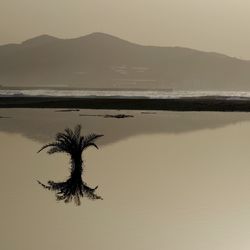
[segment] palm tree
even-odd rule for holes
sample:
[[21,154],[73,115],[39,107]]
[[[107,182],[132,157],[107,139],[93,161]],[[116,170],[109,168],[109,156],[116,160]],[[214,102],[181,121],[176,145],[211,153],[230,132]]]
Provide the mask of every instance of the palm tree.
[[95,192],[98,187],[97,185],[95,188],[90,188],[87,184],[83,182],[82,178],[83,168],[83,164],[82,155],[83,151],[92,146],[98,149],[97,145],[95,144],[95,140],[104,135],[90,134],[86,136],[81,136],[81,125],[77,125],[74,130],[67,128],[61,133],[57,133],[55,137],[55,141],[51,143],[44,145],[38,152],[38,153],[45,149],[49,148],[47,152],[48,154],[61,153],[65,153],[69,155],[71,164],[71,170],[70,177],[64,182],[58,182],[48,181],[47,186],[39,181],[38,182],[40,185],[49,190],[55,191],[57,200],[64,200],[65,204],[73,200],[75,201],[76,205],[80,205],[80,198],[85,196],[93,200],[98,199],[102,199],[102,197],[95,194]]

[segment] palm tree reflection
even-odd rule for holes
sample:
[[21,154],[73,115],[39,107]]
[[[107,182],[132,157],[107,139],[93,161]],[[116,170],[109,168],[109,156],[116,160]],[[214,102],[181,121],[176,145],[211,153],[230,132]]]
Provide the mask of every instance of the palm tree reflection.
[[77,125],[74,130],[74,131],[68,128],[61,133],[57,133],[55,137],[55,141],[43,146],[38,152],[48,148],[47,154],[61,153],[65,153],[69,155],[71,160],[71,171],[70,176],[65,182],[60,182],[48,181],[47,186],[39,181],[37,182],[41,185],[46,189],[51,190],[56,192],[56,196],[57,200],[64,200],[65,204],[73,200],[76,205],[80,205],[80,197],[87,197],[93,200],[98,199],[102,199],[102,197],[95,194],[95,192],[98,187],[92,188],[82,181],[83,164],[82,155],[83,151],[92,146],[98,149],[97,145],[95,144],[95,140],[103,136],[104,135],[90,134],[86,136],[81,136],[81,126]]

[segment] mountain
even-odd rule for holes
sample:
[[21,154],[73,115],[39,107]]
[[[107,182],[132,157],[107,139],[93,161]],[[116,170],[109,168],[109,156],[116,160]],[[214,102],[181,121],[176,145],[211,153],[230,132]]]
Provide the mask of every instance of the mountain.
[[21,87],[63,87],[80,88],[116,88],[139,89],[164,89],[187,90],[250,90],[250,61],[242,60],[217,53],[207,52],[203,52],[196,50],[178,47],[166,47],[146,46],[138,45],[107,34],[99,33],[93,33],[82,37],[71,39],[61,39],[48,35],[44,35],[27,40],[20,44],[9,44],[0,46],[0,85],[10,87],[10,86]]

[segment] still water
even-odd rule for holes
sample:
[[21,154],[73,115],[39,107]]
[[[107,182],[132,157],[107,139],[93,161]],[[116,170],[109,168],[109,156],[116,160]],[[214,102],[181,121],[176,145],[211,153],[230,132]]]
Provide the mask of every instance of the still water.
[[[1,160],[0,177],[1,210],[0,217],[0,249],[11,250],[21,249],[30,250],[58,249],[63,250],[101,249],[108,250],[126,250],[130,249],[143,250],[162,249],[181,250],[249,250],[250,244],[250,114],[246,113],[180,112],[103,111],[93,110],[82,110],[70,112],[46,109],[1,109],[0,114],[0,153]],[[105,135],[97,141],[100,150],[89,148],[83,155],[85,168],[83,178],[92,187],[99,185],[97,193],[105,199],[93,201],[83,197],[81,207],[72,203],[56,202],[54,193],[43,189],[35,180],[39,180],[45,183],[49,180],[62,181],[69,176],[69,158],[63,154],[48,155],[45,151],[37,154],[42,145],[53,140],[54,135],[68,127],[72,128],[77,124],[81,124],[85,133],[95,132]],[[111,115],[124,113],[135,116],[125,119],[105,118],[106,113]]]

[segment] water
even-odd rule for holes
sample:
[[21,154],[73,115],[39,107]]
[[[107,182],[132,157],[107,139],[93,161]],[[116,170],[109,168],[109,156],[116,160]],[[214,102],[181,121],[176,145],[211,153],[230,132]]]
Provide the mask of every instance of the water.
[[[149,250],[156,249],[191,250],[195,249],[212,250],[249,250],[250,206],[250,139],[250,115],[246,113],[232,113],[194,112],[187,113],[167,112],[146,113],[138,111],[122,111],[135,117],[125,119],[103,118],[104,114],[118,114],[118,111],[81,110],[77,112],[58,112],[48,109],[1,109],[0,116],[9,118],[0,118],[0,154],[1,158],[0,179],[1,208],[0,249],[25,249],[29,250],[58,249],[62,250],[99,249],[117,250],[138,249]],[[78,123],[82,124],[84,133],[97,132],[105,135],[98,141],[99,151],[93,148],[86,151],[84,155],[85,168],[84,179],[91,186],[99,185],[97,193],[103,196],[104,201],[91,201],[84,198],[80,207],[55,201],[54,194],[41,188],[36,182],[37,178],[44,182],[50,179],[60,181],[68,176],[69,160],[67,156],[62,154],[48,156],[45,152],[37,154],[41,146],[52,140],[55,133]]]
[[131,98],[135,97],[148,98],[170,98],[193,97],[216,96],[222,97],[226,97],[231,99],[246,98],[250,98],[250,92],[223,91],[162,91],[164,90],[158,91],[140,91],[136,90],[130,91],[121,90],[123,91],[113,90],[62,90],[40,89],[34,90],[0,90],[0,96],[29,96],[36,97],[34,96],[54,97],[52,96],[59,97],[124,97]]

